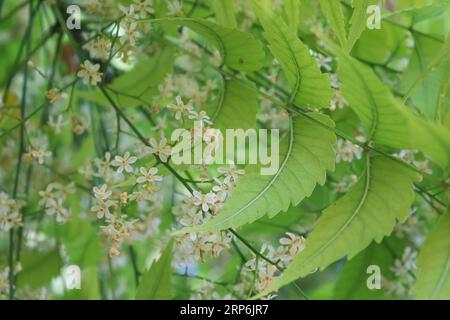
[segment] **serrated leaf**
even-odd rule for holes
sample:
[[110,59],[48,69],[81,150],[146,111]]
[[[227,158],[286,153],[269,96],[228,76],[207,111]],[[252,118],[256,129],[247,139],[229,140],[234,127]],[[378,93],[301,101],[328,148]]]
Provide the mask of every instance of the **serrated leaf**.
[[335,289],[334,299],[345,300],[354,299],[352,300],[387,299],[386,292],[383,287],[380,289],[369,289],[367,285],[367,281],[370,274],[367,273],[367,268],[372,265],[378,266],[383,277],[389,279],[393,278],[393,272],[389,269],[394,263],[396,256],[401,256],[404,246],[404,242],[392,236],[384,239],[382,243],[373,243],[350,260],[346,261],[339,275]]
[[329,77],[321,72],[315,60],[310,54],[309,49],[297,36],[296,32],[287,26],[281,17],[275,15],[262,9],[257,2],[254,2],[255,11],[264,29],[264,36],[268,41],[271,52],[281,65],[285,76],[291,88],[290,101],[306,107],[319,108],[328,107],[331,99],[334,93],[330,86]]
[[418,271],[415,283],[413,287],[413,291],[415,299],[439,299],[450,300],[450,212],[446,212],[438,221],[425,241],[421,249],[417,259]]
[[302,4],[302,0],[285,0],[284,3],[284,12],[287,19],[287,24],[292,30],[297,31],[300,21],[300,13]]
[[172,298],[171,285],[172,268],[171,267],[172,258],[173,240],[171,240],[160,256],[160,258],[151,265],[150,269],[144,272],[141,278],[139,286],[136,293],[136,299],[143,300],[155,300],[170,299]]
[[311,232],[306,241],[304,250],[295,256],[291,264],[280,277],[271,284],[265,294],[278,289],[296,279],[305,276],[318,269],[322,270],[332,263],[345,256],[350,259],[364,249],[374,240],[378,242],[391,233],[397,220],[402,221],[407,217],[414,195],[413,182],[420,180],[420,176],[409,168],[394,160],[381,156],[371,156],[367,155],[365,172],[354,187],[334,204],[325,210]]
[[281,211],[286,211],[290,205],[296,205],[304,198],[310,196],[317,183],[324,185],[327,170],[334,170],[335,156],[333,145],[337,141],[333,131],[316,122],[320,122],[331,128],[335,125],[326,115],[310,113],[308,118],[304,116],[298,116],[291,119],[289,135],[280,144],[280,163],[278,171],[273,175],[261,175],[259,168],[246,173],[238,182],[236,188],[220,213],[210,221],[200,226],[182,229],[178,233],[197,231],[203,231],[222,230],[231,227],[237,227],[254,221],[266,215],[273,217]]
[[22,270],[18,275],[18,286],[21,287],[27,285],[33,288],[38,288],[47,284],[54,278],[60,274],[60,269],[63,265],[63,262],[59,254],[58,250],[54,249],[47,252],[40,252],[30,251],[22,253],[21,265],[22,263]]
[[174,24],[186,26],[204,37],[216,47],[220,54],[225,65],[238,70],[246,72],[258,70],[263,66],[262,60],[264,57],[264,50],[260,41],[255,39],[253,35],[249,33],[225,27],[203,19],[181,18],[169,18],[158,20],[164,24]]
[[352,5],[354,8],[350,21],[350,25],[347,42],[346,48],[347,52],[350,52],[357,41],[366,27],[367,23],[367,9],[369,5],[374,5],[378,4],[378,0],[357,0],[352,2]]
[[351,107],[363,122],[368,130],[368,135],[367,139],[378,144],[398,149],[418,149],[424,153],[443,168],[448,168],[450,164],[450,131],[443,127],[420,118],[402,104],[400,100],[395,98],[389,89],[374,73],[371,68],[359,62],[348,55],[337,50],[339,59],[338,75],[341,82],[341,92]]
[[211,8],[216,16],[217,22],[221,25],[231,28],[236,28],[237,24],[235,14],[235,5],[234,1],[224,0],[211,0]]
[[243,87],[241,80],[223,80],[223,86],[222,93],[218,100],[215,109],[210,112],[211,118],[214,123],[214,128],[223,130],[228,129],[239,128],[243,129],[254,128],[256,124],[257,104],[258,103],[256,89],[252,90],[251,87],[256,87],[251,83]]
[[338,39],[342,48],[346,45],[347,39],[345,27],[345,23],[341,5],[339,0],[320,0],[320,4],[323,13],[326,17],[331,28],[336,35]]

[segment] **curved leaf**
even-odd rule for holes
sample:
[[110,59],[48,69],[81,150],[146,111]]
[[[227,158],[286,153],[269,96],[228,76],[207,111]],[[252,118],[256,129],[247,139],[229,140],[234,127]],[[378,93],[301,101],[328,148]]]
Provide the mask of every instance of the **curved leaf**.
[[272,53],[281,65],[285,76],[291,88],[291,101],[306,107],[321,108],[328,107],[334,92],[331,88],[329,79],[326,74],[322,74],[314,58],[310,55],[308,47],[300,41],[295,30],[288,27],[282,18],[264,10],[254,1],[255,11],[265,31],[264,35],[268,42]]
[[175,24],[185,26],[202,35],[218,49],[224,64],[232,68],[245,72],[259,70],[263,65],[262,60],[264,57],[264,50],[261,42],[255,39],[252,34],[225,27],[203,19],[183,18],[168,18],[158,20],[164,24]]
[[299,277],[303,277],[318,269],[323,269],[332,263],[345,256],[350,259],[370,244],[374,240],[379,243],[386,235],[391,233],[397,220],[403,221],[407,216],[411,204],[414,198],[413,182],[420,180],[420,176],[409,168],[394,160],[381,156],[372,156],[367,155],[365,172],[354,187],[334,204],[325,210],[306,241],[304,250],[295,256],[292,263],[277,280],[272,283],[265,294],[291,282]]
[[450,212],[448,212],[440,218],[423,245],[417,260],[418,268],[417,280],[413,287],[413,291],[416,299],[450,299]]
[[[240,80],[224,80],[223,85],[222,94],[215,109],[210,112],[211,118],[213,120],[215,128],[224,130],[226,129],[239,128],[243,129],[254,128],[256,123],[257,105],[258,101],[256,91],[242,85]],[[254,86],[253,84],[249,84],[249,86]]]
[[171,287],[171,283],[172,267],[171,269],[172,255],[173,241],[172,239],[162,253],[159,259],[152,264],[149,270],[144,272],[140,281],[140,283],[136,293],[136,299],[143,300],[172,299]]
[[317,183],[324,185],[327,170],[334,170],[335,156],[333,145],[336,141],[336,137],[332,131],[317,122],[318,121],[329,126],[335,125],[330,118],[321,114],[310,114],[311,119],[302,116],[294,117],[291,121],[289,136],[282,141],[280,148],[281,159],[278,171],[273,175],[261,175],[258,168],[246,173],[238,182],[235,190],[225,204],[223,210],[215,217],[207,223],[195,227],[182,229],[177,233],[200,231],[222,230],[231,227],[237,227],[254,221],[266,215],[272,217],[281,211],[286,211],[290,205],[296,205],[304,198],[310,196]]
[[347,38],[346,37],[345,23],[341,5],[339,1],[331,0],[320,0],[320,5],[323,12],[327,19],[331,29],[333,30],[337,37],[342,48],[346,45]]
[[369,131],[367,139],[381,145],[399,149],[418,149],[424,153],[443,168],[450,167],[450,130],[439,125],[430,122],[419,117],[409,110],[397,99],[393,95],[389,89],[374,73],[371,69],[348,55],[337,50],[339,58],[338,76],[341,81],[341,91],[351,107],[363,122]]

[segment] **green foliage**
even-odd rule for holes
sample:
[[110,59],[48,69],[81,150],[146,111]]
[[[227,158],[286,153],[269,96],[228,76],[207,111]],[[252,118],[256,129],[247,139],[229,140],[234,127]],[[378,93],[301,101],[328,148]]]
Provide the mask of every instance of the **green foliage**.
[[159,259],[152,264],[149,270],[145,271],[142,276],[139,287],[137,288],[136,299],[145,300],[172,299],[172,293],[171,288],[172,270],[171,266],[172,260],[173,241],[172,239],[162,253]]
[[218,99],[217,104],[211,112],[210,111],[211,118],[214,122],[216,128],[224,131],[227,129],[239,128],[244,129],[254,128],[256,123],[257,103],[257,95],[253,84],[243,84],[239,81],[233,80],[223,80],[223,87],[222,92]]
[[367,156],[365,172],[354,187],[334,204],[325,210],[314,227],[305,244],[305,250],[294,257],[292,264],[283,272],[282,276],[273,283],[267,291],[275,290],[299,277],[303,277],[314,271],[323,269],[333,262],[345,256],[350,259],[370,244],[374,240],[380,243],[385,236],[390,234],[397,220],[402,221],[406,218],[411,204],[414,198],[413,182],[420,180],[420,176],[395,161],[379,156]]
[[261,42],[255,39],[252,34],[240,31],[219,25],[206,20],[199,19],[179,18],[168,18],[160,21],[164,24],[173,24],[185,26],[200,34],[216,48],[219,52],[224,64],[232,68],[242,71],[252,71],[260,69],[263,66],[261,61],[264,57],[264,53]]
[[340,2],[336,0],[337,1],[331,0],[332,1],[326,0],[320,0],[320,5],[323,13],[327,19],[331,29],[335,32],[341,46],[342,47],[346,46],[347,40],[344,17],[343,14]]
[[342,83],[342,94],[347,100],[350,106],[365,124],[368,130],[367,140],[382,145],[398,149],[420,149],[443,168],[448,168],[450,161],[450,130],[441,126],[432,124],[407,110],[399,100],[395,98],[387,86],[381,82],[371,69],[355,59],[341,52],[339,56],[339,64],[338,73]]
[[49,284],[51,280],[60,274],[60,270],[64,265],[57,249],[55,249],[45,252],[40,252],[32,251],[24,252],[21,260],[22,270],[18,276],[18,287],[24,287],[28,286],[32,288],[38,288]]
[[385,239],[380,243],[372,243],[365,249],[351,259],[346,261],[339,275],[334,292],[334,299],[345,300],[360,300],[385,299],[389,298],[385,288],[375,289],[370,290],[367,286],[368,273],[367,270],[370,265],[378,266],[383,277],[390,279],[393,278],[393,272],[389,269],[395,262],[395,257],[401,256],[404,245],[404,243],[393,236]]
[[347,45],[346,46],[346,51],[350,52],[358,39],[366,28],[367,20],[367,16],[366,12],[369,5],[374,5],[378,4],[378,0],[353,0],[352,3],[353,8],[353,12],[351,18],[349,22],[350,26],[348,33]]
[[439,218],[421,249],[418,259],[418,270],[417,279],[413,288],[416,299],[441,299],[446,300],[450,299],[450,213],[448,212]]
[[295,31],[288,27],[282,18],[262,9],[255,1],[254,4],[255,10],[265,32],[264,36],[268,42],[271,52],[281,65],[285,76],[291,88],[290,97],[290,101],[306,107],[323,108],[328,107],[331,98],[333,94],[330,84],[328,76],[322,73],[310,53],[308,47],[301,42]]
[[323,185],[325,182],[327,170],[334,170],[334,159],[335,155],[332,146],[336,141],[335,135],[322,125],[333,127],[333,123],[328,117],[318,114],[308,114],[308,116],[298,116],[291,119],[289,134],[283,141],[280,147],[280,165],[276,173],[272,175],[261,175],[259,166],[254,168],[241,178],[234,192],[221,213],[210,221],[197,227],[183,229],[178,232],[206,231],[221,230],[231,227],[237,227],[254,221],[266,215],[273,217],[281,211],[286,211],[290,205],[296,205],[306,197],[310,196],[317,183]]

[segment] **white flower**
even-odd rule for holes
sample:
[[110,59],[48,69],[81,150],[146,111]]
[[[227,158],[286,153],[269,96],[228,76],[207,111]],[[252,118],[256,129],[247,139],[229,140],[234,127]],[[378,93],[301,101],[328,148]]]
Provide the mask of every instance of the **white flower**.
[[88,84],[90,79],[91,79],[91,84],[95,86],[97,83],[101,81],[101,79],[102,73],[97,70],[101,69],[99,64],[92,64],[89,60],[85,60],[83,64],[81,64],[81,70],[77,72],[78,77],[82,78],[84,84]]
[[47,151],[44,147],[40,147],[36,149],[34,149],[28,148],[28,152],[26,154],[29,158],[35,160],[40,164],[42,165],[44,162],[44,158],[47,157],[51,157],[52,153],[53,152]]
[[168,15],[173,15],[171,16],[180,15],[182,12],[182,6],[179,0],[172,0],[167,3],[168,13]]
[[289,254],[292,256],[303,250],[305,246],[305,239],[301,236],[296,235],[290,232],[286,232],[287,237],[282,238],[279,240],[280,244],[281,244],[288,247]]
[[121,44],[127,43],[127,42],[132,46],[134,46],[139,35],[140,34],[136,31],[137,23],[133,22],[131,23],[123,23],[122,26],[123,30],[124,28],[124,33],[120,36],[120,40]]
[[141,172],[142,176],[138,177],[136,181],[138,183],[151,183],[155,181],[162,181],[162,177],[156,175],[158,171],[158,169],[153,167],[154,168],[150,168],[148,171],[143,167],[140,168],[140,174]]
[[114,160],[111,162],[111,166],[118,167],[117,171],[118,173],[122,173],[124,171],[129,173],[133,171],[131,164],[135,163],[137,161],[137,157],[131,156],[130,158],[130,153],[126,152],[123,157],[119,156],[116,156]]
[[107,190],[107,185],[105,184],[103,184],[100,188],[96,187],[93,188],[93,191],[95,195],[95,199],[96,198],[100,200],[105,200],[109,198],[111,196],[112,192],[113,191]]
[[154,12],[153,8],[151,7],[152,1],[150,0],[141,1],[139,0],[134,0],[132,6],[140,13],[140,17],[143,18],[150,14],[153,14]]
[[56,199],[58,200],[54,200],[50,201],[45,211],[48,215],[56,215],[56,220],[58,223],[62,223],[66,222],[70,214],[69,210],[64,207],[62,203],[63,203],[62,199]]
[[176,111],[175,116],[176,120],[180,120],[184,115],[189,115],[192,111],[193,113],[193,107],[189,104],[185,105],[182,100],[180,96],[177,96],[176,99],[176,104],[169,104],[167,107],[167,108],[173,110],[175,113]]
[[109,208],[116,204],[114,203],[116,202],[109,200],[105,201],[101,200],[99,200],[96,205],[91,208],[91,211],[96,213],[97,214],[97,218],[100,219],[104,217],[106,218],[110,218],[112,217],[112,213],[111,215]]
[[168,144],[167,146],[167,141],[165,138],[161,138],[160,142],[159,143],[153,138],[152,137],[149,141],[150,146],[147,146],[145,149],[146,151],[159,157],[159,159],[163,162],[167,162],[168,159],[171,154],[171,148]]
[[217,197],[214,193],[210,192],[206,194],[202,194],[202,193],[197,191],[193,191],[193,203],[197,206],[201,206],[202,210],[206,213],[208,211],[210,207],[208,206],[213,204],[217,201]]
[[191,111],[188,117],[190,119],[211,125],[212,125],[212,122],[206,112],[202,110],[203,111],[198,112],[194,111]]
[[64,119],[62,114],[59,114],[56,119],[56,121],[55,122],[55,117],[52,115],[49,116],[49,118],[48,125],[52,128],[53,128],[56,134],[60,134],[61,132],[61,128],[69,123],[67,122],[69,121],[63,121]]
[[238,176],[241,175],[245,174],[245,170],[241,169],[237,169],[234,163],[232,162],[230,162],[229,167],[220,167],[216,170],[220,173],[221,173],[225,175],[225,178],[224,183],[232,182],[236,182],[238,180]]
[[47,207],[51,201],[53,201],[55,200],[55,196],[52,192],[54,187],[54,184],[49,184],[46,189],[47,190],[39,191],[39,193],[38,193],[42,199],[38,202],[38,205],[42,207]]
[[359,145],[355,144],[354,145],[351,141],[340,139],[339,139],[337,144],[335,148],[336,150],[336,161],[338,164],[341,160],[347,162],[352,162],[354,157],[358,158],[356,159],[361,159],[363,150]]

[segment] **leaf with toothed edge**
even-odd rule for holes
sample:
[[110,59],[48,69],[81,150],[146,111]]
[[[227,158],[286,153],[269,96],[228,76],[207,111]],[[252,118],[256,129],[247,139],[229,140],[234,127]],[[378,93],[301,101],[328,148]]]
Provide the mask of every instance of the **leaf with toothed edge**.
[[250,223],[266,215],[273,217],[281,211],[286,211],[290,205],[296,205],[306,197],[310,196],[317,183],[323,185],[326,179],[326,171],[334,171],[335,159],[335,154],[333,146],[336,142],[336,136],[328,127],[333,127],[335,123],[327,116],[316,113],[311,113],[306,116],[291,117],[289,134],[281,142],[279,154],[281,155],[279,168],[274,175],[261,175],[259,166],[254,167],[237,181],[237,185],[230,198],[225,203],[223,210],[209,222],[193,227],[181,229],[176,233],[222,230],[232,227],[236,228],[247,223]]

